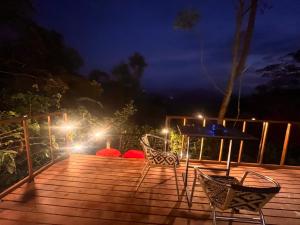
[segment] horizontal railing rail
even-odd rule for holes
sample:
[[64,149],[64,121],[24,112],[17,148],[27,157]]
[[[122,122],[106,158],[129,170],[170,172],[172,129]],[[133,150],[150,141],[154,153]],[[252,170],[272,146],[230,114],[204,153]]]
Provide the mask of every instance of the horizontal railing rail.
[[[0,153],[5,154],[13,154],[15,159],[9,158],[9,161],[2,161],[0,165],[1,174],[0,175],[1,182],[0,187],[0,200],[6,195],[25,183],[33,181],[34,177],[42,171],[52,165],[56,162],[69,155],[67,146],[68,144],[68,134],[56,132],[53,128],[57,123],[67,123],[67,114],[64,112],[55,112],[53,113],[43,114],[32,116],[16,117],[0,121]],[[14,169],[14,171],[6,172],[5,167],[9,163],[10,163],[9,167]],[[12,182],[8,182],[11,178]]]
[[[245,141],[241,140],[238,147],[235,163],[239,164],[260,165],[268,165],[280,167],[299,166],[300,169],[300,158],[299,154],[300,148],[300,122],[299,122],[264,120],[248,119],[241,119],[225,118],[222,122],[223,126],[228,127],[235,127],[243,132],[249,133],[251,129],[253,131],[250,134],[258,138],[257,146],[251,147],[251,151],[245,156]],[[177,125],[197,124],[204,127],[208,124],[217,122],[218,118],[211,117],[175,116],[166,116],[165,123],[165,127],[172,130],[176,130]],[[193,160],[211,161],[216,162],[214,161],[223,162],[225,141],[222,139],[219,141],[217,158],[212,160],[203,159],[203,153],[206,145],[211,144],[204,138],[200,138],[199,157]],[[246,156],[256,153],[255,158],[255,162],[251,162],[243,160]],[[252,127],[256,127],[255,135],[252,134],[255,129]]]

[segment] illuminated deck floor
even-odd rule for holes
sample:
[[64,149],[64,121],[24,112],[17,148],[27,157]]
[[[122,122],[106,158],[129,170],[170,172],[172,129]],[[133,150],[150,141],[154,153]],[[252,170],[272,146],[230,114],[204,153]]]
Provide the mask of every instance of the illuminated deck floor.
[[[140,190],[136,195],[134,191],[143,163],[139,159],[100,158],[95,156],[79,155],[73,155],[68,159],[57,163],[38,175],[33,183],[24,185],[5,197],[0,204],[0,225],[62,224],[67,225],[116,225],[175,224],[179,225],[212,224],[208,202],[200,188],[198,189],[193,206],[190,210],[184,196],[181,201],[177,201],[175,182],[172,171],[157,168],[151,169]],[[233,167],[231,174],[239,177],[245,169],[251,169],[272,177],[278,181],[282,186],[281,192],[269,203],[265,207],[263,211],[266,217],[267,224],[290,225],[300,225],[300,170],[290,170],[286,169],[270,170],[254,167]],[[182,172],[184,167],[180,167],[177,172]],[[217,224],[229,224],[221,222]]]

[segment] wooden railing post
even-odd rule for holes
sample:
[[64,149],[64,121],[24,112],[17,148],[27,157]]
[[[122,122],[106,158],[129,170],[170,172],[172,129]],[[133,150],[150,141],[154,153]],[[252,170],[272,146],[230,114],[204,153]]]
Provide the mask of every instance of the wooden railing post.
[[[240,145],[238,157],[238,163],[240,163],[242,158],[243,146],[244,141],[242,139],[240,142]],[[245,133],[246,129],[246,121],[243,121],[243,123],[242,132]]]
[[31,154],[30,149],[29,131],[28,128],[28,122],[26,118],[24,118],[22,122],[24,134],[25,147],[26,151],[27,162],[28,168],[28,173],[29,181],[30,183],[33,179],[33,170]]
[[54,159],[54,155],[53,148],[52,137],[51,122],[51,117],[49,114],[47,117],[48,124],[48,128],[49,144],[51,156],[51,160],[53,163]]
[[168,116],[167,116],[165,120],[165,127],[166,131],[164,135],[164,150],[166,153],[168,146],[169,132],[170,124],[169,124],[170,122]]
[[268,129],[269,122],[268,124],[268,122],[264,122],[263,127],[262,135],[260,144],[258,161],[259,164],[262,164],[264,155],[265,146]]
[[291,125],[289,122],[287,125],[285,136],[283,147],[282,152],[280,163],[281,166],[285,164],[285,161],[287,150],[288,145],[289,141],[291,126]]
[[[182,136],[182,142],[181,153],[180,154],[182,155],[180,155],[182,159],[183,155],[184,142],[185,138],[183,134]],[[183,118],[183,126],[187,125],[186,124],[186,118]]]
[[[224,139],[221,139],[220,142],[219,154],[219,158],[218,161],[221,162],[222,160],[223,149],[224,143]],[[224,119],[222,124],[225,128],[226,125],[226,122]]]
[[[199,160],[202,160],[203,150],[204,142],[204,138],[203,137],[201,138],[200,151]],[[202,126],[205,127],[206,125],[206,119],[203,119],[203,121]]]
[[[66,133],[65,140],[65,142],[67,149],[69,156],[71,151],[69,147],[70,147],[70,134],[68,130]],[[63,119],[65,124],[69,123],[68,122],[68,118],[67,113],[63,113]]]

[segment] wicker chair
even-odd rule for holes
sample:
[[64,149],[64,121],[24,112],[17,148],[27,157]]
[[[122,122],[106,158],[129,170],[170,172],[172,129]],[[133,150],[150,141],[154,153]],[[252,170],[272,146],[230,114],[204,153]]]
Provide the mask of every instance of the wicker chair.
[[146,163],[141,173],[141,177],[138,184],[135,191],[139,191],[138,190],[145,178],[150,169],[150,168],[157,167],[163,167],[172,168],[174,172],[175,176],[177,193],[179,199],[179,192],[177,174],[176,169],[178,165],[179,167],[179,160],[176,154],[169,152],[166,148],[167,144],[165,141],[165,139],[154,135],[149,134],[145,134],[141,139],[141,144],[145,153]]
[[[217,223],[217,219],[221,220],[234,221],[248,222],[261,224],[265,225],[264,217],[261,209],[263,208],[266,203],[270,201],[272,197],[280,191],[280,185],[275,181],[272,178],[264,176],[255,172],[251,172],[249,171],[245,172],[241,180],[240,181],[233,177],[229,176],[216,176],[214,175],[210,176],[203,173],[200,169],[196,168],[195,171],[195,177],[200,183],[206,195],[209,199],[212,210],[213,224],[216,225]],[[258,187],[257,186],[253,187],[243,185],[244,182],[248,175],[254,176],[265,183],[272,184],[272,187],[268,186]],[[245,210],[254,212],[258,212],[260,218],[253,218],[238,216],[233,216],[234,214],[238,214],[240,210]],[[226,210],[231,209],[231,217],[221,216],[217,215],[216,208],[220,210]],[[195,186],[193,184],[193,189]]]

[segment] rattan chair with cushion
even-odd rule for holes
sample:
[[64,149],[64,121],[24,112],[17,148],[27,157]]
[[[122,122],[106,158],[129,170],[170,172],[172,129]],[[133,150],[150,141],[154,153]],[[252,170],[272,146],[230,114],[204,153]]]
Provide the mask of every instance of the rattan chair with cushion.
[[[265,225],[265,220],[261,209],[263,208],[265,204],[269,202],[280,190],[280,185],[270,177],[267,177],[257,173],[248,171],[244,173],[243,177],[240,181],[234,177],[228,176],[217,176],[204,174],[199,168],[195,168],[195,177],[200,183],[204,191],[210,202],[211,208],[212,208],[213,224],[216,225],[218,220],[236,221],[256,223]],[[240,210],[244,210],[248,211],[257,212],[260,216],[255,218],[240,214]],[[231,210],[231,216],[218,215],[215,209],[224,210]],[[256,179],[251,182],[255,182],[256,186],[245,185],[245,180],[250,176]]]
[[177,156],[177,154],[170,152],[170,149],[168,149],[169,144],[167,144],[165,139],[154,135],[148,134],[147,134],[142,137],[140,141],[145,154],[146,162],[146,164],[143,169],[141,173],[141,177],[136,188],[136,192],[138,190],[145,178],[150,169],[150,168],[157,167],[165,167],[173,169],[175,177],[177,193],[177,194],[179,198],[179,192],[177,174],[176,169],[178,165],[179,167],[179,160]]

